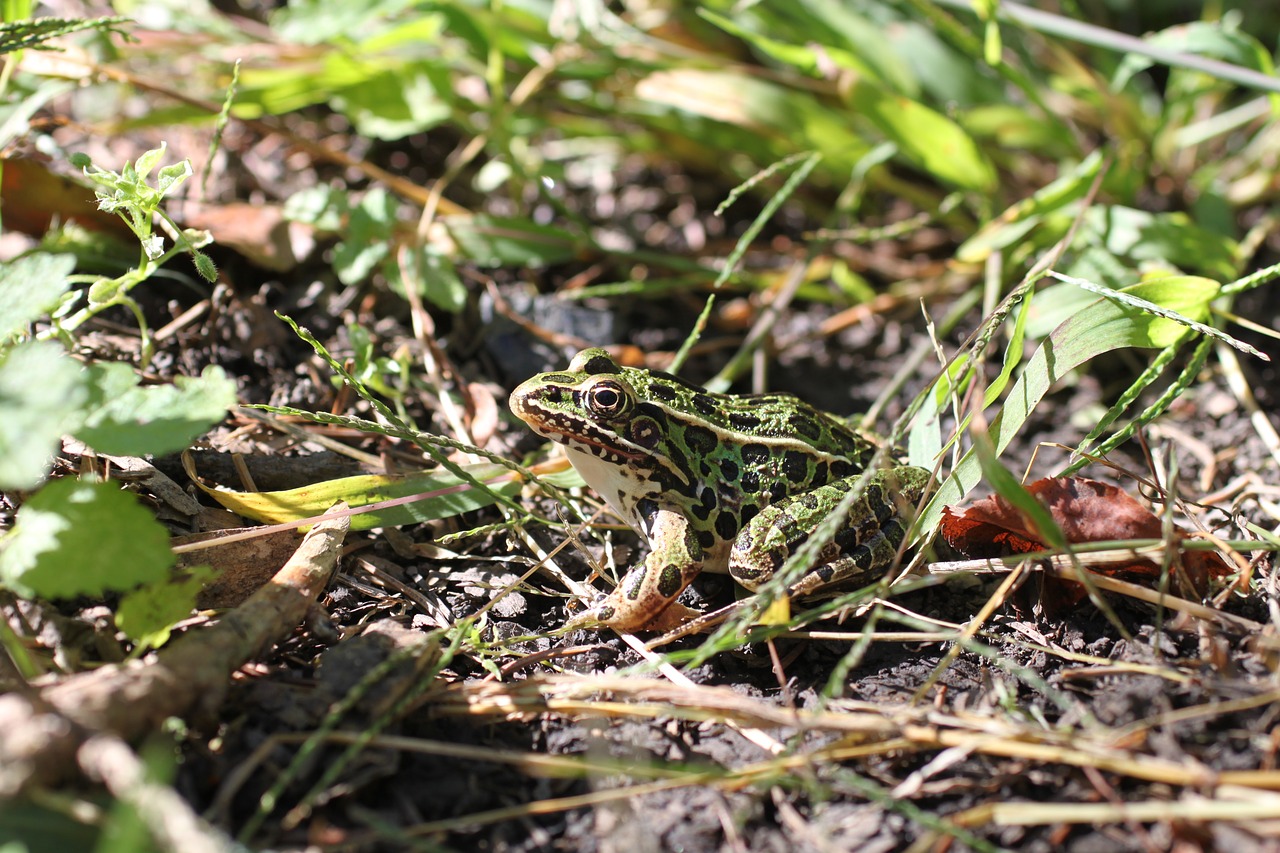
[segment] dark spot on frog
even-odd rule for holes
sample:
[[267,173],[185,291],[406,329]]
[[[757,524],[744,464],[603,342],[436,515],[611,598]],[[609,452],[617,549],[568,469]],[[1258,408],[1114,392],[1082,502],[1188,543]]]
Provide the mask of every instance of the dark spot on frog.
[[759,491],[760,485],[760,477],[759,472],[752,470],[748,470],[742,473],[740,481],[740,489],[745,494],[754,494]]
[[803,484],[807,479],[809,471],[808,458],[798,451],[788,450],[783,455],[781,470],[784,476],[793,484]]
[[682,587],[682,579],[680,571],[675,566],[665,566],[661,571],[658,579],[657,590],[662,597],[667,598],[672,598],[679,594]]
[[812,440],[819,438],[821,434],[821,426],[816,419],[806,412],[794,412],[787,419],[788,425],[794,433]]
[[729,420],[730,425],[735,429],[749,432],[758,429],[761,423],[760,418],[750,413],[740,412],[735,411],[730,413]]
[[857,528],[846,528],[836,533],[833,541],[842,553],[851,553],[861,542],[863,531]]
[[768,461],[770,457],[769,449],[765,445],[757,443],[745,444],[741,449],[740,454],[745,467],[757,467],[762,465]]
[[718,502],[716,494],[714,490],[710,488],[703,488],[700,496],[700,502],[691,507],[692,514],[699,520],[704,522],[708,520],[711,514],[717,507]]
[[697,540],[703,551],[708,550],[714,547],[716,540],[716,535],[710,530],[705,529],[697,531]]
[[786,484],[782,481],[778,480],[771,485],[768,491],[771,502],[776,502],[786,497],[788,493]]
[[710,394],[704,393],[698,393],[693,396],[692,401],[694,409],[703,415],[711,416],[717,413],[717,406],[715,400]]
[[749,522],[759,513],[760,507],[756,505],[747,503],[741,506],[740,511],[740,527],[746,527]]
[[732,513],[728,512],[721,512],[717,517],[715,521],[715,532],[719,539],[723,541],[729,541],[735,538],[740,528]]
[[710,430],[696,425],[687,425],[684,432],[685,444],[696,456],[706,456],[712,453],[717,447],[716,435]]
[[618,374],[620,370],[619,366],[611,357],[604,353],[600,352],[592,355],[582,366],[583,372],[590,375],[607,374]]
[[739,467],[735,461],[728,458],[720,460],[719,464],[722,478],[727,481],[732,482],[738,479],[740,471]]
[[677,396],[676,390],[669,385],[655,382],[649,385],[648,389],[649,395],[653,398],[669,402],[674,401]]

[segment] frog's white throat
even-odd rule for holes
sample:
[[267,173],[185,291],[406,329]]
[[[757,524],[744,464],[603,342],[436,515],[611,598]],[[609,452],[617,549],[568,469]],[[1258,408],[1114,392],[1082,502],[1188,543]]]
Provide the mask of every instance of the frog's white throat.
[[637,504],[643,497],[656,495],[657,486],[649,481],[635,468],[605,461],[585,449],[570,443],[564,445],[566,456],[585,482],[625,521],[638,529],[644,529],[637,512]]

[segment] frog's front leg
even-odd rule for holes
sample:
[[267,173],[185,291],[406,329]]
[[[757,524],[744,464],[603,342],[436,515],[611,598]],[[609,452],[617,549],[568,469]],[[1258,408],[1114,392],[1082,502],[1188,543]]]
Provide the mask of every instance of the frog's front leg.
[[[923,495],[929,480],[929,472],[919,467],[903,466],[874,471],[832,540],[820,552],[817,566],[790,586],[794,594],[805,594],[825,585],[890,566],[910,524],[910,514]],[[740,584],[754,591],[771,578],[850,491],[858,477],[848,477],[771,504],[752,519],[736,538],[729,557],[729,572]]]
[[696,613],[675,603],[677,597],[703,568],[704,554],[695,531],[684,516],[668,510],[653,509],[644,514],[644,527],[652,548],[644,562],[628,571],[615,589],[588,610],[568,621],[566,628],[609,627],[619,631],[652,630],[667,630],[680,624]]

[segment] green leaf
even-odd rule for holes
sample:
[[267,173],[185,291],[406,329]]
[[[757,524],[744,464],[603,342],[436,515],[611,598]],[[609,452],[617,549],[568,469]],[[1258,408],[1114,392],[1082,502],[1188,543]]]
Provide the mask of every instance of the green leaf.
[[[167,144],[162,141],[160,147],[146,151],[136,159],[133,169],[139,182],[145,181],[154,167],[159,163],[166,153]],[[129,172],[127,166],[125,174]]]
[[381,188],[374,188],[365,194],[357,206],[351,210],[343,240],[335,249],[333,259],[335,270],[340,281],[350,286],[364,281],[381,261],[389,255],[391,235],[395,224],[398,204],[393,196]]
[[236,401],[235,385],[218,366],[209,366],[199,378],[178,377],[173,385],[139,387],[134,371],[127,365],[117,363],[92,366],[88,371],[94,395],[84,425],[74,431],[76,436],[100,452],[116,455],[160,454],[187,448],[190,442],[221,420]]
[[850,104],[858,115],[867,119],[897,145],[904,155],[918,166],[942,181],[963,189],[991,192],[996,188],[996,174],[993,166],[974,141],[964,129],[947,117],[918,102],[890,92],[868,79],[861,79],[854,84],[848,95]]
[[553,226],[539,225],[522,218],[508,218],[484,215],[447,217],[442,220],[463,255],[485,266],[523,266],[540,267],[571,260],[577,255],[577,240],[570,232]]
[[351,0],[337,4],[324,0],[293,0],[274,14],[271,19],[272,26],[282,40],[306,44],[323,44],[371,33],[375,29],[386,26],[384,21],[411,5],[410,0]]
[[341,228],[343,219],[350,211],[349,194],[343,189],[327,185],[321,185],[302,190],[290,196],[286,201],[283,208],[283,215],[286,220],[308,223],[320,231],[336,232]]
[[0,267],[0,345],[22,333],[27,325],[52,311],[59,303],[63,294],[69,289],[68,278],[75,266],[75,256],[64,254],[40,254],[27,255]]
[[82,482],[67,478],[48,484],[22,506],[0,553],[0,583],[27,597],[66,598],[82,595],[99,596],[107,591],[122,591],[163,578],[174,561],[166,531],[134,496],[109,483]]
[[400,67],[379,72],[356,84],[346,88],[332,99],[333,107],[350,119],[360,135],[385,140],[397,140],[436,126],[451,116],[450,105],[439,95],[427,69],[412,67]]
[[[421,295],[431,303],[452,314],[460,313],[466,306],[467,292],[466,286],[457,273],[454,266],[449,259],[427,247],[415,247],[409,256],[416,265],[415,275],[410,278],[419,282]],[[402,290],[404,283],[402,271],[402,279],[399,284]]]
[[82,367],[65,354],[60,345],[52,342],[31,342],[17,345],[0,362],[0,409],[4,414],[0,421],[0,489],[30,489],[37,485],[49,470],[51,456],[58,450],[62,436],[72,431],[82,421],[81,409],[90,397]]
[[[1254,36],[1224,27],[1221,22],[1193,21],[1146,36],[1143,40],[1152,46],[1173,51],[1209,57],[1235,65],[1253,69],[1269,75],[1274,69],[1269,52]],[[1125,55],[1112,80],[1112,89],[1118,91],[1123,88],[1134,75],[1156,64],[1154,59],[1131,52]]]
[[210,566],[196,566],[170,576],[158,582],[147,584],[126,594],[120,601],[115,617],[115,625],[141,648],[157,648],[167,643],[172,628],[190,615],[195,606],[196,599],[208,581],[217,573]]
[[192,176],[193,172],[190,160],[185,159],[161,169],[158,174],[156,188],[161,196],[168,195],[185,181]]
[[1195,270],[1221,280],[1231,280],[1239,274],[1239,255],[1236,241],[1227,236],[1207,231],[1182,212],[1157,213],[1116,205],[1095,205],[1086,212],[1079,237],[1082,242],[1094,241],[1116,257],[1137,263],[1148,262],[1171,264],[1181,270]]
[[810,47],[787,43],[752,31],[728,18],[705,9],[698,9],[698,15],[724,30],[746,41],[768,56],[812,76],[823,77],[826,72],[826,66],[831,63],[864,74],[873,74],[872,68],[858,57],[848,51],[828,45]]
[[[1080,365],[1104,353],[1125,347],[1162,348],[1188,332],[1187,328],[1174,320],[1157,317],[1106,299],[1100,299],[1062,323],[1036,351],[1006,397],[1003,409],[989,427],[996,454],[1002,453],[1053,384]],[[1123,290],[1197,320],[1206,316],[1209,304],[1221,289],[1216,282],[1189,276],[1178,276],[1135,285]],[[959,462],[925,509],[918,530],[932,530],[940,517],[942,507],[959,502],[980,479],[979,461],[970,450]]]

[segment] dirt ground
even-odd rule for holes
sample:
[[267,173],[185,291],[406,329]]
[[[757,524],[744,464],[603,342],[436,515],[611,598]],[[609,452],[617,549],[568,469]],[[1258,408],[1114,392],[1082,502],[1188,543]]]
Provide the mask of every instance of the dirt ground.
[[[1222,773],[1274,773],[1279,738],[1276,679],[1277,580],[1269,557],[1255,560],[1253,589],[1212,604],[1238,622],[1196,618],[1119,595],[1107,595],[1111,616],[1087,602],[1066,610],[1044,600],[1034,570],[984,614],[1005,576],[939,578],[915,591],[889,594],[871,625],[864,607],[768,642],[746,643],[697,662],[698,637],[662,649],[681,667],[675,678],[612,633],[547,636],[567,619],[566,590],[542,574],[521,580],[538,559],[506,529],[439,546],[441,536],[501,520],[492,507],[444,522],[350,535],[337,578],[305,626],[238,675],[224,703],[189,723],[173,783],[216,827],[239,833],[270,791],[277,804],[249,843],[274,849],[641,850],[944,850],[1006,848],[1031,851],[1280,850],[1280,811],[1260,777]],[[326,367],[269,312],[294,316],[340,358],[350,355],[347,320],[374,328],[381,353],[414,343],[407,308],[389,293],[353,294],[336,286],[320,258],[285,274],[267,273],[228,249],[214,249],[228,288],[213,295],[176,289],[146,306],[158,324],[209,297],[215,309],[165,342],[152,368],[163,378],[220,364],[241,383],[242,400],[330,411],[337,398]],[[541,443],[504,411],[506,395],[522,378],[564,365],[569,350],[534,338],[504,311],[549,333],[656,352],[674,352],[702,306],[702,292],[569,303],[552,295],[586,264],[524,276],[500,270],[461,316],[438,318],[437,339],[463,386],[474,383],[503,410],[488,449],[519,460]],[[1276,463],[1214,359],[1146,438],[1155,457],[1178,460],[1181,525],[1240,539],[1245,521],[1273,529]],[[832,309],[799,302],[783,316],[767,382],[840,414],[863,411],[926,333],[916,302],[909,299],[831,336],[815,332]],[[239,488],[233,452],[264,491],[295,487],[362,470],[323,446],[321,435],[406,465],[410,455],[379,437],[307,426],[318,439],[298,438],[239,414],[211,434],[195,458],[202,478]],[[1100,409],[1143,368],[1145,353],[1123,351],[1049,395],[1007,458],[1020,471],[1041,442],[1076,443]],[[706,380],[721,364],[760,305],[739,294],[723,302],[686,377]],[[620,529],[565,547],[555,559],[581,582],[596,559],[624,570],[644,553],[635,534]],[[941,266],[952,244],[946,235],[916,235],[915,242],[877,244],[869,254],[873,276],[897,263],[922,271]],[[48,615],[59,642],[91,658],[103,615],[91,608]],[[710,211],[694,180],[638,175],[652,186],[681,187],[654,207],[618,217],[637,229],[685,201]],[[457,651],[419,646],[430,631],[479,610],[500,597]],[[686,594],[685,603],[710,610],[735,599],[728,579],[706,576]],[[329,737],[298,759],[302,737],[335,720],[341,732],[371,731],[372,741],[350,758],[348,740]],[[1263,418],[1277,416],[1276,375],[1271,365],[1246,365]],[[1015,805],[1096,807],[1096,816],[1027,817],[982,810]],[[1249,317],[1276,317],[1275,289],[1262,289],[1235,308]],[[448,432],[431,399],[414,397],[409,412],[425,430]],[[1145,452],[1133,442],[1110,457],[1122,469],[1150,475]],[[102,354],[130,344],[106,322],[85,342]],[[984,615],[968,648],[936,637]],[[565,528],[530,528],[530,539],[549,551],[566,540]],[[1084,473],[1140,493],[1133,481],[1098,463]],[[1050,474],[1061,455],[1045,449],[1031,462],[1033,477]],[[890,421],[927,376],[922,370],[885,412]],[[944,344],[952,348],[982,320],[973,312]],[[533,759],[564,756],[588,761],[587,772]],[[189,482],[175,457],[155,462],[178,483]],[[800,227],[773,234],[775,249],[797,245]],[[548,497],[528,495],[549,518],[561,517]],[[703,214],[704,233],[739,229]],[[658,235],[664,249],[680,249],[680,232]],[[928,310],[941,317],[951,297],[938,293]],[[1233,819],[1222,803],[1256,805]],[[1275,341],[1244,335],[1279,358]]]

